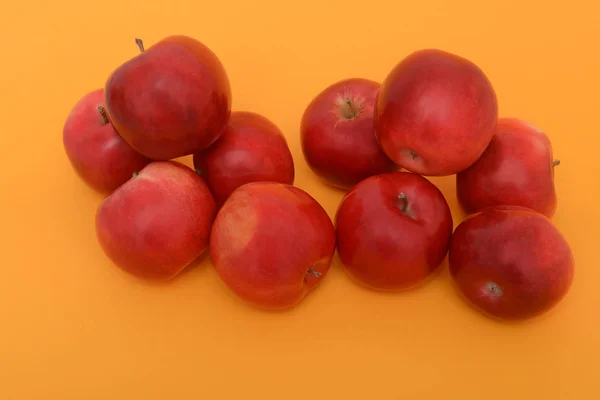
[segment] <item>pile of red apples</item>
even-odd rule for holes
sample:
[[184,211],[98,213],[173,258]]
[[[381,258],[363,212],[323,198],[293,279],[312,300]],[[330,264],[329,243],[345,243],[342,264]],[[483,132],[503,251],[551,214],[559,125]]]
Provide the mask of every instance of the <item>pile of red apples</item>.
[[[558,206],[553,176],[558,165],[548,135],[524,120],[499,117],[496,92],[481,68],[466,58],[441,50],[425,49],[404,56],[380,83],[360,78],[344,79],[324,88],[307,105],[298,128],[304,160],[322,183],[344,192],[333,219],[310,193],[294,185],[295,165],[285,134],[265,116],[249,111],[232,111],[232,90],[223,63],[206,45],[188,36],[170,36],[147,48],[138,38],[139,53],[112,71],[104,86],[81,97],[66,119],[63,132],[64,148],[74,170],[86,184],[105,195],[94,219],[99,246],[114,265],[137,278],[158,281],[172,279],[207,252],[224,288],[245,302],[262,309],[287,309],[304,300],[327,276],[336,250],[343,270],[364,290],[401,292],[424,284],[435,276],[448,256],[449,274],[458,296],[488,317],[513,320],[533,317],[549,311],[563,299],[572,285],[575,263],[569,244],[551,220]],[[456,178],[456,193],[464,216],[456,225],[444,194],[427,177],[452,176]],[[194,169],[175,159],[192,156]]]

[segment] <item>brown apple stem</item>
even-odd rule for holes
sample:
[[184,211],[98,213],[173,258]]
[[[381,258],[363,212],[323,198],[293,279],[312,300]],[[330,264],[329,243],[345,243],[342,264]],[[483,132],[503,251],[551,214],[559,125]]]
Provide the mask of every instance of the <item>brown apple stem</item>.
[[309,274],[317,278],[318,278],[323,274],[320,272],[316,271],[311,268],[307,271],[308,273]]
[[108,124],[109,123],[109,119],[105,108],[101,105],[99,105],[98,107],[97,105],[97,110],[98,110],[103,119],[104,124]]
[[136,44],[140,50],[140,52],[144,52],[145,50],[144,45],[142,39],[138,38],[136,38],[135,41]]
[[138,176],[138,171],[134,171],[132,175],[132,178],[134,178]]
[[398,199],[401,201],[398,203],[398,207],[402,213],[407,213],[408,207],[408,202],[407,198],[405,194],[401,192],[398,196]]
[[560,165],[560,161],[559,159],[555,159],[552,163],[552,167],[556,167],[556,166]]

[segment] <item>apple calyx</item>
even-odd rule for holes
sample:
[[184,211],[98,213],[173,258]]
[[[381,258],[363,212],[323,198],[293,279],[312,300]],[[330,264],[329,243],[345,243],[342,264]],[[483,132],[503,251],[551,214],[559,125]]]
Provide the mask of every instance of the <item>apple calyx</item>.
[[100,105],[96,107],[101,116],[103,120],[103,124],[105,125],[109,123],[109,119],[105,108],[101,105]]
[[402,192],[398,194],[397,199],[399,200],[397,204],[398,209],[403,213],[412,218],[415,219],[415,218],[410,209],[410,203],[409,203],[406,195]]
[[495,298],[499,298],[503,296],[503,291],[499,285],[493,282],[486,282],[484,285],[484,289],[487,294],[491,297]]
[[555,159],[552,163],[552,167],[556,167],[556,166],[560,165],[560,161],[559,159]]
[[311,275],[317,278],[320,278],[322,274],[321,272],[316,271],[311,268],[309,270],[308,268],[307,274]]
[[145,51],[144,43],[143,45],[143,40],[139,38],[137,38],[136,37],[135,42],[138,47],[141,53]]

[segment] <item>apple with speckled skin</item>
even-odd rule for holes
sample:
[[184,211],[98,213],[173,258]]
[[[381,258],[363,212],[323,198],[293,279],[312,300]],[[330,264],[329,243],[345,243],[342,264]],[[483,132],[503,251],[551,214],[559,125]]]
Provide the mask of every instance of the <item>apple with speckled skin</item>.
[[175,277],[187,266],[203,254],[208,247],[210,229],[216,213],[216,207],[214,199],[203,179],[190,168],[176,161],[153,161],[104,200],[96,213],[96,231],[99,242],[104,252],[116,266],[138,278],[163,281]]
[[553,150],[549,138],[542,130],[523,120],[514,118],[501,118],[498,122],[495,135],[483,155],[470,167],[456,175],[456,189],[459,202],[464,211],[470,214],[491,206],[506,205],[524,206],[539,212],[550,218],[554,216],[557,206],[557,198],[554,182],[554,172],[559,163],[553,156]]
[[228,76],[223,65],[215,53],[200,41],[184,35],[173,35],[162,39],[146,50],[140,39],[136,40],[142,53],[121,64],[109,76],[105,85],[105,98],[107,112],[117,131],[138,152],[154,160],[167,160],[189,155],[202,150],[214,143],[223,132],[231,112],[232,95]]
[[233,294],[247,303],[262,309],[281,310],[295,306],[310,294],[327,275],[335,252],[335,233],[332,221],[321,205],[311,196],[300,188],[276,182],[252,182],[241,186],[232,193],[219,211],[212,227],[210,238],[210,254],[215,269],[220,278]]
[[447,253],[453,227],[452,215],[448,204],[440,190],[432,183],[421,175],[407,172],[394,172],[370,177],[362,181],[345,194],[337,210],[335,221],[338,253],[345,270],[354,280],[371,289],[390,291],[398,291],[413,288],[425,282],[438,270]]
[[493,136],[498,116],[498,102],[494,88],[482,69],[466,58],[439,49],[424,49],[412,53],[402,60],[391,70],[382,83],[374,109],[374,126],[377,139],[384,152],[401,167],[409,171],[430,176],[446,176],[456,174],[473,164],[485,150]]
[[528,208],[516,206],[499,206],[487,208],[471,215],[458,226],[453,235],[449,251],[449,268],[451,276],[459,294],[472,306],[490,317],[503,320],[520,320],[534,317],[545,313],[554,308],[566,295],[571,287],[574,276],[574,258],[568,242],[556,226],[544,215]]
[[243,184],[258,181],[268,181],[293,184],[295,175],[294,161],[285,137],[279,128],[271,121],[260,114],[244,111],[237,111],[232,113],[224,133],[214,144],[206,149],[193,155],[193,163],[196,170],[205,180],[214,196],[219,208],[234,190]]
[[110,193],[129,180],[134,172],[138,171],[152,161],[134,150],[121,138],[108,118],[104,106],[104,89],[97,89],[88,93],[77,102],[67,117],[63,129],[63,144],[68,159],[78,176],[88,185],[95,190],[105,195]]
[[395,171],[397,167],[382,151],[376,139],[373,128],[373,108],[380,84],[371,80],[359,78],[349,78],[331,84],[318,93],[307,106],[303,114],[300,128],[301,146],[304,157],[308,165],[326,184],[346,190],[367,177],[382,173]]

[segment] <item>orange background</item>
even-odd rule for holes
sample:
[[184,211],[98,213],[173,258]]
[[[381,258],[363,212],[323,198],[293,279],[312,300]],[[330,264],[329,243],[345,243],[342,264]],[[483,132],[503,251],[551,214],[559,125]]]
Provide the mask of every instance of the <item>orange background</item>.
[[[2,260],[0,287],[0,399],[382,399],[589,399],[598,397],[600,346],[598,240],[600,236],[599,97],[600,7],[594,1],[572,0],[565,4],[547,1],[353,1],[205,1],[111,0],[95,1],[3,1],[0,14],[1,66],[0,85]],[[289,313],[267,313],[245,306],[226,291],[207,261],[166,285],[150,285],[128,277],[108,263],[96,241],[93,216],[102,199],[79,180],[68,163],[62,148],[62,123],[73,105],[85,93],[103,85],[110,71],[138,52],[133,38],[142,37],[147,47],[173,32],[187,34],[202,40],[217,53],[228,70],[234,94],[233,109],[260,112],[276,123],[287,135],[297,166],[297,185],[312,194],[333,216],[343,193],[323,186],[308,169],[300,151],[298,135],[300,117],[308,101],[326,85],[343,78],[357,76],[380,80],[407,53],[425,47],[437,47],[463,55],[481,66],[496,86],[501,115],[522,117],[548,132],[561,163],[555,179],[560,202],[554,221],[569,240],[576,258],[576,276],[571,292],[553,313],[526,323],[505,325],[486,319],[463,304],[452,291],[446,270],[428,285],[408,293],[385,295],[358,288],[341,270],[338,261],[317,291]],[[459,223],[453,177],[432,179],[442,188]]]

